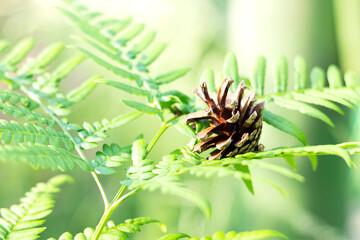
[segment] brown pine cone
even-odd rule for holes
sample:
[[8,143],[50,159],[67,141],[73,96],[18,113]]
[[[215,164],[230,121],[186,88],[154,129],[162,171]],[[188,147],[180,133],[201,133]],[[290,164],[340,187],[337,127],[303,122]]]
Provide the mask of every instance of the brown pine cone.
[[234,156],[240,154],[260,150],[261,152],[264,148],[263,144],[258,144],[261,133],[263,120],[262,113],[264,106],[264,101],[254,105],[256,98],[254,90],[245,95],[244,92],[246,87],[244,81],[239,84],[235,93],[228,96],[228,91],[233,81],[229,76],[223,82],[217,94],[217,100],[211,98],[208,92],[206,83],[204,81],[200,87],[202,89],[195,88],[194,91],[209,107],[201,111],[190,113],[184,117],[186,124],[204,119],[209,119],[210,126],[197,134],[197,139],[202,141],[194,146],[194,151],[200,153],[210,148],[216,148],[208,159],[211,160]]

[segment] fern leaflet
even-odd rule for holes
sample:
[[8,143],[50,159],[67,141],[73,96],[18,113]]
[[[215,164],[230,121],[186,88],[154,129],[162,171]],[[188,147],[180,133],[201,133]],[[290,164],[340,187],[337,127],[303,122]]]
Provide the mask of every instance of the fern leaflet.
[[40,233],[44,231],[45,227],[40,226],[46,221],[42,219],[51,213],[51,208],[53,207],[55,194],[59,192],[59,186],[67,182],[71,182],[72,180],[68,175],[59,175],[51,179],[46,183],[39,183],[27,193],[26,193],[24,198],[20,199],[20,204],[11,206],[9,209],[3,208],[1,209],[0,228],[0,239],[6,240],[9,239],[20,239],[24,240],[37,239]]
[[[125,222],[118,225],[115,225],[113,221],[109,221],[103,230],[99,238],[101,240],[125,240],[129,238],[129,234],[134,234],[141,231],[140,228],[141,226],[152,223],[157,223],[162,231],[165,232],[167,227],[159,221],[148,217],[140,217],[138,218],[125,220]],[[86,228],[83,233],[79,233],[74,236],[68,232],[62,234],[59,238],[59,240],[75,240],[79,239],[90,240],[94,233],[94,229],[90,228]],[[47,240],[57,240],[54,238],[50,238]]]
[[16,146],[10,145],[0,145],[0,159],[4,161],[23,162],[31,164],[35,168],[41,167],[42,168],[50,168],[54,170],[58,169],[62,171],[68,170],[74,170],[78,164],[83,170],[92,171],[93,169],[89,163],[85,161],[81,158],[64,149],[58,147],[35,144],[27,143],[29,144],[20,144]]

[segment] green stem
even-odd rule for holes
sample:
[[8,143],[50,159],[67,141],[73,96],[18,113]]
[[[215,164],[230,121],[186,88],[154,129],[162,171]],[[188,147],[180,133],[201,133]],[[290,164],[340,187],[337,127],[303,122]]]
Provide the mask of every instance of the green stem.
[[[110,204],[109,207],[105,208],[105,210],[102,217],[99,222],[91,239],[92,240],[97,240],[113,212],[124,200],[135,194],[139,191],[141,190],[141,188],[137,188],[127,193],[126,195],[122,196],[127,187],[126,185],[122,185],[113,199]],[[150,143],[147,147],[147,154],[150,152],[158,140],[161,136],[166,130],[168,128],[173,124],[172,121],[176,118],[174,118],[166,122],[162,123],[162,126],[156,134]]]
[[91,239],[92,240],[97,240],[99,237],[102,231],[109,219],[115,209],[111,208],[111,206],[108,208],[106,208],[97,226]]
[[[124,184],[120,189],[116,195],[114,199],[108,208],[106,208],[99,222],[91,239],[92,240],[98,240],[104,227],[105,227],[108,221],[112,214],[119,205],[125,200],[131,196],[135,194],[139,191],[140,191],[140,188],[137,188],[129,192],[125,195],[122,198],[121,196],[124,191],[125,191],[126,187]],[[118,199],[115,198],[117,197]]]
[[146,149],[147,155],[150,152],[158,140],[161,136],[166,130],[170,125],[169,125],[165,122],[166,123],[162,123],[162,126],[156,134],[152,140],[149,144]]
[[117,201],[121,196],[126,189],[127,187],[126,185],[122,185],[121,187],[111,202],[110,205],[114,205],[112,204]]

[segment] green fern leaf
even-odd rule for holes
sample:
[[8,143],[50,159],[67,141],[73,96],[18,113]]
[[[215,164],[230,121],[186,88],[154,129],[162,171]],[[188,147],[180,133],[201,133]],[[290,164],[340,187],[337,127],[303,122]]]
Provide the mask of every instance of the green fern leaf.
[[7,90],[1,89],[0,90],[0,101],[4,103],[6,103],[11,101],[12,104],[16,104],[21,103],[22,105],[30,110],[33,110],[40,106],[39,105],[39,104],[30,98],[24,95]]
[[66,97],[66,100],[63,104],[62,102],[62,107],[67,107],[72,106],[72,105],[81,101],[87,97],[96,87],[98,83],[97,81],[103,77],[99,76],[95,76],[93,77],[92,77],[88,80],[83,83],[83,84],[69,92]]
[[174,125],[177,130],[181,133],[192,138],[196,138],[196,134],[194,130],[188,125],[183,122],[184,121],[179,120],[174,124],[176,125]]
[[82,169],[88,171],[92,171],[93,169],[90,164],[79,157],[71,153],[64,149],[53,146],[49,146],[37,144],[32,144],[28,143],[27,145],[21,144],[17,146],[9,145],[0,145],[0,159],[4,161],[23,162],[31,164],[35,168],[50,168],[54,170],[58,169],[62,171],[70,170],[74,170],[78,164]]
[[262,114],[263,114],[264,121],[270,125],[271,125],[278,129],[295,137],[302,143],[306,146],[306,138],[303,132],[294,124],[288,120],[282,117],[264,109]]
[[85,43],[95,49],[99,52],[105,55],[109,58],[116,62],[117,62],[126,66],[130,69],[132,68],[132,63],[129,61],[121,57],[121,52],[119,51],[112,51],[107,49],[109,48],[104,47],[96,42],[89,39],[89,38],[79,36],[81,37],[76,37],[76,39]]
[[231,77],[234,81],[233,86],[232,84],[231,89],[234,93],[239,82],[240,84],[238,71],[237,60],[235,54],[230,52],[226,55],[223,68],[223,76],[226,77]]
[[138,63],[136,66],[139,71],[146,71],[146,67],[148,66],[156,60],[161,54],[165,49],[166,45],[165,43],[158,43],[156,44],[142,54]]
[[1,54],[5,51],[6,51],[9,46],[10,45],[8,41],[3,39],[0,39],[0,54]]
[[121,46],[125,46],[129,41],[136,37],[144,30],[145,26],[144,24],[137,24],[128,29],[124,32],[121,32],[114,37],[114,42],[119,45]]
[[[251,175],[250,170],[248,166],[246,165],[240,165],[238,164],[233,166],[235,170],[236,170],[243,173],[248,174],[250,177]],[[247,178],[242,178],[243,181],[248,190],[253,194],[255,193],[251,177],[249,178],[251,179]]]
[[281,233],[273,230],[255,230],[257,231],[235,233],[237,232],[233,231],[232,231],[225,233],[221,231],[217,232],[210,236],[211,235],[204,236],[200,238],[198,237],[191,237],[186,234],[179,233],[177,234],[170,234],[166,235],[159,239],[160,240],[175,240],[182,239],[186,237],[190,240],[258,240],[270,238],[275,237],[279,237],[287,239],[287,237]]
[[55,194],[59,192],[59,186],[60,186],[67,182],[72,182],[72,179],[66,175],[60,175],[51,179],[46,183],[39,183],[27,193],[26,193],[24,198],[20,199],[20,204],[11,206],[10,209],[1,208],[0,213],[1,213],[0,224],[0,239],[6,240],[9,239],[17,239],[28,240],[37,239],[40,233],[44,231],[46,227],[39,227],[46,221],[42,219],[51,213],[51,208],[53,207]]
[[35,41],[33,39],[27,38],[19,41],[3,59],[2,62],[4,65],[13,66],[17,64],[22,61],[35,45]]
[[256,60],[253,72],[253,77],[254,78],[250,79],[252,87],[255,89],[257,95],[259,96],[263,96],[264,94],[264,87],[265,77],[266,63],[266,59],[262,56],[261,56],[256,59]]
[[192,238],[188,235],[183,233],[178,233],[174,234],[168,234],[158,239],[159,240],[177,240],[185,238],[191,239]]
[[307,90],[306,89],[305,94],[312,97],[319,98],[326,100],[332,101],[338,103],[347,107],[353,110],[355,110],[354,106],[348,101],[338,96],[325,92],[318,90]]
[[58,82],[61,78],[62,79],[69,75],[85,58],[84,55],[76,55],[71,58],[65,61],[54,70],[53,74],[57,80]]
[[156,165],[156,169],[153,170],[154,173],[158,175],[164,175],[177,173],[185,167],[185,161],[181,159],[178,159],[177,155],[175,154],[171,154],[169,155],[163,156],[161,161]]
[[343,114],[343,112],[338,106],[331,102],[327,100],[322,99],[318,97],[306,95],[305,94],[293,92],[292,94],[295,100],[302,101],[300,102],[308,103],[325,107],[329,109],[331,109],[341,114]]
[[127,52],[127,56],[131,59],[137,58],[136,57],[136,56],[147,48],[153,41],[155,37],[156,33],[154,31],[150,31],[152,32],[149,32],[138,42]]
[[215,81],[214,71],[211,69],[209,68],[204,70],[200,78],[200,85],[203,82],[205,82],[207,85],[209,91],[211,92],[215,92],[217,91],[217,87]]
[[146,159],[146,155],[147,155],[145,142],[143,136],[144,135],[141,135],[137,137],[133,143],[131,150],[132,150],[131,159],[132,157],[133,164],[127,171],[127,177],[132,180],[140,180],[138,181],[147,180],[152,178],[156,175],[151,171],[156,168],[155,167],[152,160]]
[[61,147],[63,142],[67,148],[71,151],[75,148],[73,143],[68,137],[68,136],[61,132],[56,131],[51,128],[44,128],[38,125],[27,123],[23,125],[15,121],[9,122],[3,119],[0,119],[0,127],[1,139],[4,144],[9,144],[13,142],[15,144],[23,143],[23,142],[35,144],[36,143],[46,145],[50,144],[54,146]]
[[55,43],[51,45],[42,50],[35,59],[32,59],[28,58],[27,61],[18,72],[18,74],[23,75],[23,74],[28,75],[38,74],[43,73],[45,67],[55,60],[56,57],[61,53],[65,46],[63,43]]
[[302,57],[299,56],[295,58],[294,63],[295,70],[294,75],[294,79],[295,87],[294,85],[295,90],[302,90],[306,88],[307,84],[307,65],[305,59]]
[[260,152],[253,152],[247,153],[240,155],[235,156],[235,158],[226,158],[223,160],[223,164],[241,164],[243,160],[270,158],[283,157],[288,156],[293,157],[304,156],[327,155],[336,155],[344,159],[344,160],[348,166],[355,166],[355,164],[351,158],[351,154],[353,154],[357,151],[358,147],[358,143],[342,143],[344,144],[332,145],[319,145],[315,146],[293,147],[284,147],[266,151]]
[[346,87],[354,88],[358,87],[359,83],[359,79],[358,75],[354,72],[350,70],[346,72],[344,78]]
[[274,102],[279,105],[286,108],[299,111],[305,114],[319,119],[331,126],[334,127],[334,125],[327,115],[315,108],[309,105],[289,99],[282,97],[277,96],[273,96]]
[[187,74],[190,70],[190,68],[183,68],[175,70],[174,70],[164,74],[162,74],[154,78],[154,83],[159,84],[157,85],[167,84],[172,82],[182,77]]
[[75,47],[98,64],[111,71],[115,74],[122,77],[132,80],[134,80],[138,77],[136,75],[128,71],[116,66],[111,64],[97,56],[89,51],[79,47]]
[[110,145],[110,146],[106,144],[103,145],[103,150],[101,153],[100,151],[96,152],[96,159],[90,162],[96,172],[102,174],[113,174],[117,172],[111,168],[120,166],[125,162],[131,160],[131,146],[120,147],[120,146],[114,143]]
[[[109,221],[99,236],[99,240],[125,240],[130,237],[127,233],[131,233],[133,234],[141,231],[140,228],[141,226],[152,223],[157,223],[162,231],[165,232],[167,227],[159,221],[151,218],[145,217],[141,217],[139,218],[131,219],[127,219],[123,224],[115,225],[113,221]],[[70,232],[63,233],[59,238],[59,240],[89,240],[93,237],[94,233],[94,229],[90,228],[85,228],[84,232],[76,234],[74,238]],[[57,240],[54,238],[50,238],[47,240]]]
[[288,70],[287,61],[285,57],[284,56],[280,56],[276,61],[274,69],[274,75],[273,79],[274,79],[274,89],[276,93],[281,92],[286,92],[287,90],[288,74]]
[[29,109],[26,107],[20,105],[20,106],[15,105],[11,103],[0,103],[0,110],[6,115],[11,115],[15,117],[16,118],[24,118],[29,121],[36,121],[39,123],[47,125],[51,127],[53,127],[55,124],[54,120],[51,118],[33,110],[34,109]]
[[128,100],[122,100],[126,105],[135,109],[141,112],[149,114],[160,114],[161,112],[162,111],[156,108],[152,107],[151,107],[142,103],[134,101]]
[[131,122],[135,120],[141,116],[142,114],[141,112],[135,111],[137,112],[133,112],[120,115],[112,119],[113,120],[104,119],[100,122],[96,122],[92,124],[85,122],[83,125],[83,129],[79,129],[78,133],[83,142],[97,142],[102,141],[108,137],[109,137],[106,131],[117,128],[129,122]]
[[149,91],[134,87],[120,82],[103,79],[97,80],[98,83],[102,83],[119,89],[131,94],[139,96],[149,96],[151,95]]
[[327,76],[329,83],[330,88],[338,88],[343,86],[340,69],[336,66],[334,65],[330,65],[327,72]]
[[279,237],[283,238],[288,239],[286,236],[279,232],[272,230],[256,230],[258,231],[246,232],[242,232],[237,234],[235,239],[242,240],[256,240],[263,239],[271,237]]
[[311,70],[310,74],[311,86],[314,89],[319,89],[319,90],[324,88],[325,86],[325,73],[323,69],[319,67],[315,67]]

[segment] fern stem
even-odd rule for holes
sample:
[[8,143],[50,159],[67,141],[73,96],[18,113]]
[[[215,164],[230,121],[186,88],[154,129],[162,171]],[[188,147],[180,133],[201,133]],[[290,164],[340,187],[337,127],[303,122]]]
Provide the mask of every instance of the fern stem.
[[[133,190],[132,190],[122,197],[118,199],[114,199],[110,206],[106,208],[97,226],[91,239],[92,240],[98,240],[104,227],[105,227],[108,221],[112,214],[119,205],[125,200],[136,193],[141,190],[141,188],[137,188]],[[115,197],[120,197],[125,190],[127,186],[123,185]]]
[[97,226],[91,239],[92,240],[98,240],[99,237],[102,231],[109,219],[115,209],[112,209],[111,207],[107,207],[109,208],[106,208]]
[[[22,85],[21,89],[24,93],[28,95],[32,100],[36,101],[43,110],[58,124],[63,131],[75,145],[75,148],[80,157],[85,161],[88,162],[87,158],[86,157],[72,136],[68,131],[61,121],[54,115],[52,111],[45,106],[38,97],[30,92],[24,87]],[[109,203],[103,187],[100,181],[96,172],[92,171],[91,173],[99,189],[101,195],[104,202],[105,209],[107,209],[109,205]]]
[[131,191],[126,194],[113,203],[110,208],[114,208],[114,210],[125,200],[131,196],[135,194],[141,190],[141,188],[139,187]]
[[126,185],[122,185],[121,187],[113,199],[110,204],[111,205],[119,199],[126,189],[127,187]]
[[158,140],[161,136],[167,129],[167,128],[171,126],[165,122],[166,123],[162,123],[162,126],[158,131],[147,147],[146,150],[147,154],[149,154],[149,153],[152,149]]

